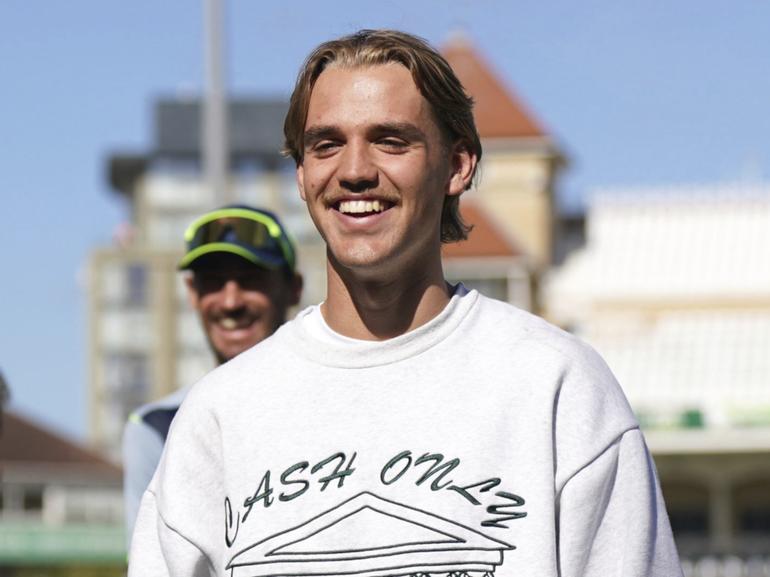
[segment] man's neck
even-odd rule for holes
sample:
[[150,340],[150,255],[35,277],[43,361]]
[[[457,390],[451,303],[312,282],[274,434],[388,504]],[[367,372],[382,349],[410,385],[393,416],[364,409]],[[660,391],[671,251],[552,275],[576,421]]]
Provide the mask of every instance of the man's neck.
[[327,266],[327,299],[321,307],[322,316],[333,331],[348,337],[365,340],[383,340],[401,335],[423,325],[439,314],[449,302],[449,289],[444,279],[440,259],[434,266],[407,274],[401,271],[387,280],[363,277],[355,272],[337,266],[330,260]]

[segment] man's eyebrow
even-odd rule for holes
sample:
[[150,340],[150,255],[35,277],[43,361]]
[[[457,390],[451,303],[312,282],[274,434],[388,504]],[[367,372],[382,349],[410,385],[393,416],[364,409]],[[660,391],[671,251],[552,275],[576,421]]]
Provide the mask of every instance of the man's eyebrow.
[[402,136],[409,140],[425,140],[426,137],[424,132],[417,126],[408,122],[386,122],[377,125],[371,130],[375,133],[382,134],[391,134],[397,136]]
[[303,142],[305,147],[311,146],[321,140],[338,136],[339,131],[334,127],[330,125],[319,125],[315,126],[312,126],[304,131],[303,138]]

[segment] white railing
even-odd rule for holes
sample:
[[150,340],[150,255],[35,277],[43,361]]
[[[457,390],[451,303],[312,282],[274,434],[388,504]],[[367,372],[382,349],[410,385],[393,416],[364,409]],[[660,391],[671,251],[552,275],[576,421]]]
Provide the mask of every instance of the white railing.
[[698,558],[682,558],[682,566],[685,577],[770,577],[770,556],[755,556],[741,557],[729,555],[731,556],[706,556]]

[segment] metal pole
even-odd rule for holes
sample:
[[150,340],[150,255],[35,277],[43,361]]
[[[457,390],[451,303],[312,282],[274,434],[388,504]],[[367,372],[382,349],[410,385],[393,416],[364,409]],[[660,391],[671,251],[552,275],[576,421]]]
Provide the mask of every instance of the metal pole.
[[203,166],[205,183],[213,193],[213,198],[216,205],[232,203],[230,187],[228,185],[229,160],[227,103],[224,85],[223,58],[223,0],[205,0],[205,34],[204,38],[205,48],[205,95],[203,105]]

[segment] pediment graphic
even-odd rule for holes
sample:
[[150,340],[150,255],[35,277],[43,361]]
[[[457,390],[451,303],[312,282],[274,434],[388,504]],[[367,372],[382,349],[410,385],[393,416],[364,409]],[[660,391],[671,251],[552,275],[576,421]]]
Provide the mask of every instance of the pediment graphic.
[[[302,540],[277,549],[270,555],[281,554],[304,554],[342,552],[351,550],[368,551],[393,547],[392,535],[399,535],[399,543],[408,546],[421,546],[432,544],[461,543],[458,538],[402,518],[391,516],[369,506],[365,506],[322,530]],[[350,535],[356,535],[355,545],[351,545]]]
[[424,572],[470,571],[493,572],[495,567],[503,562],[502,552],[515,547],[452,521],[431,513],[381,498],[365,491],[300,525],[269,537],[235,554],[228,567],[236,577],[266,577],[290,575],[357,575],[367,577]]

